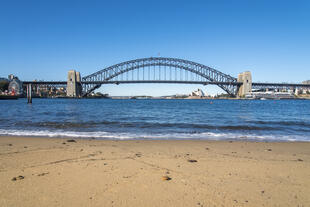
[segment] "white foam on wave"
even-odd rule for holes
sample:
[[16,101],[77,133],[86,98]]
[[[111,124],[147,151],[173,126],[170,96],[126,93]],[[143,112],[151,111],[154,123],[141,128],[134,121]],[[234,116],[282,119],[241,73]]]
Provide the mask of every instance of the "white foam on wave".
[[190,134],[186,133],[155,134],[145,134],[123,133],[113,133],[101,131],[93,132],[82,132],[68,131],[64,131],[32,130],[8,130],[0,129],[0,136],[24,136],[47,137],[55,137],[62,138],[60,137],[71,138],[80,138],[111,139],[118,139],[122,140],[131,139],[195,139],[218,140],[246,140],[269,141],[310,141],[309,137],[305,137],[298,135],[294,136],[290,135],[286,136],[282,135],[263,135],[247,134],[225,133],[215,133],[211,132]]

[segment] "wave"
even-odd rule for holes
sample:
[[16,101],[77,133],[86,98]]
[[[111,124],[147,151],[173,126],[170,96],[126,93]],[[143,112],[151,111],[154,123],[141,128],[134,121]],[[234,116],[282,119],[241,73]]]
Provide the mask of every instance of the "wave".
[[172,133],[162,134],[130,133],[112,133],[103,131],[93,132],[82,132],[66,131],[32,130],[8,130],[0,129],[0,136],[11,136],[34,137],[44,137],[67,138],[71,138],[92,139],[90,138],[99,139],[127,140],[140,139],[170,139],[174,140],[179,139],[190,139],[213,140],[236,140],[259,141],[310,141],[310,138],[306,136],[294,135],[259,135],[251,134],[229,133],[215,133],[211,132],[201,133]]
[[15,124],[16,126],[25,127],[34,127],[52,129],[78,129],[82,128],[82,129],[98,127],[110,127],[133,128],[149,129],[153,128],[158,129],[162,128],[165,129],[170,128],[187,129],[191,129],[193,130],[198,129],[221,130],[229,130],[234,131],[232,130],[249,131],[262,131],[281,130],[281,128],[277,127],[264,126],[242,125],[217,125],[201,124],[179,123],[174,123],[142,122],[130,122],[108,121],[104,121],[94,122],[92,121],[75,123],[77,122],[40,122],[22,121]]
[[45,128],[62,129],[79,128],[90,128],[96,125],[93,124],[91,123],[83,123],[65,122],[33,122],[27,121],[29,122],[22,121],[24,122],[18,122],[14,125],[20,126],[31,127]]
[[265,125],[275,125],[290,126],[294,126],[309,127],[310,129],[310,124],[309,122],[299,121],[248,121],[248,123],[258,124]]

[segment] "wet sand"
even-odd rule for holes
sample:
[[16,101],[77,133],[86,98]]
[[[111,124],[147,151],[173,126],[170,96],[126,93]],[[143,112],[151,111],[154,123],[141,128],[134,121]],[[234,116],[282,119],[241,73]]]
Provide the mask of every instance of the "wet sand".
[[154,140],[150,141],[142,140],[121,141],[101,140],[78,140],[68,142],[69,139],[8,137],[0,137],[0,206],[110,206],[223,206],[229,207],[234,206],[310,206],[310,143],[299,142],[289,143],[243,142],[187,140]]

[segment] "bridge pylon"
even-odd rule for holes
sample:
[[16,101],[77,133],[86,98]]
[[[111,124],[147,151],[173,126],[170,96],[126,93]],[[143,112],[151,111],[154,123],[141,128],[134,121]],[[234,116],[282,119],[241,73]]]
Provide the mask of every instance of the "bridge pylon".
[[239,74],[238,77],[237,82],[243,83],[240,85],[237,91],[238,98],[239,97],[243,97],[247,94],[251,93],[252,91],[252,76],[250,71],[246,71],[244,72]]
[[81,97],[82,93],[81,79],[80,72],[76,72],[75,70],[72,70],[68,71],[67,88],[67,96],[69,97],[73,97],[78,98],[76,97]]

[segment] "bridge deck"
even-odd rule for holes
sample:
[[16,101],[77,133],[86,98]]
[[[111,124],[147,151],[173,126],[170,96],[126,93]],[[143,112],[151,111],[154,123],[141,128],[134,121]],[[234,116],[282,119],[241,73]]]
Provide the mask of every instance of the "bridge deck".
[[[218,84],[225,85],[232,85],[239,86],[243,84],[239,82],[228,82],[208,81],[180,81],[160,80],[137,80],[135,81],[81,81],[81,84],[99,84],[97,85],[106,84],[128,84],[149,83],[154,83],[175,84],[192,84],[211,85],[220,85]],[[301,87],[310,88],[310,84],[287,83],[263,83],[253,82],[252,84],[253,86],[270,87]],[[24,86],[25,85],[29,84],[38,85],[65,85],[68,83],[65,81],[23,81]]]

